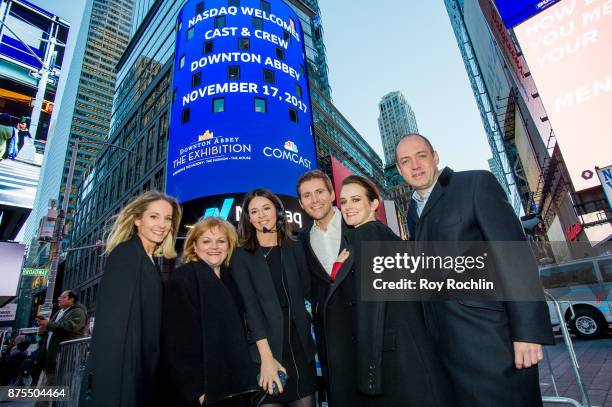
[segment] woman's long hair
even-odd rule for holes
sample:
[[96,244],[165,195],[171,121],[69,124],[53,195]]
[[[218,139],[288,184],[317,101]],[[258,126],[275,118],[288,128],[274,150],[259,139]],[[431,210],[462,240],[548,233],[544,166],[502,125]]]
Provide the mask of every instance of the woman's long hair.
[[250,252],[255,252],[259,244],[257,240],[255,227],[250,223],[249,208],[250,202],[256,197],[263,197],[269,199],[273,204],[276,210],[277,218],[276,222],[277,242],[279,246],[288,241],[293,240],[293,235],[291,227],[287,221],[284,207],[279,197],[267,189],[261,188],[257,188],[248,193],[245,197],[242,204],[242,211],[238,226],[238,230],[239,244]]
[[111,218],[113,225],[106,240],[105,254],[109,254],[115,247],[121,243],[130,239],[137,231],[135,224],[135,220],[141,219],[144,213],[152,202],[162,200],[167,202],[171,205],[173,210],[172,217],[172,224],[171,229],[160,245],[156,248],[155,255],[164,257],[168,259],[176,257],[175,243],[182,214],[182,210],[176,199],[158,191],[152,190],[144,193],[134,198],[115,216]]
[[225,266],[229,267],[232,254],[237,244],[237,235],[235,227],[229,222],[218,217],[210,217],[203,220],[198,221],[188,233],[184,245],[182,256],[182,261],[185,263],[198,261],[198,257],[195,251],[195,247],[199,238],[206,232],[210,230],[217,230],[224,234],[228,240],[228,244],[229,246],[227,256],[223,263]]

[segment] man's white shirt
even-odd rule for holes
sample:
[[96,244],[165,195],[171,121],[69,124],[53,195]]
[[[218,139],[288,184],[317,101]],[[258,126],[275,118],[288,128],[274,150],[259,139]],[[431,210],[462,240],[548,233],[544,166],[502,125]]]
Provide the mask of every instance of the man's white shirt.
[[315,222],[310,231],[310,244],[317,258],[327,273],[331,275],[333,265],[338,256],[341,245],[342,219],[340,212],[337,208],[333,207],[334,215],[332,219],[328,225],[326,230],[319,228]]

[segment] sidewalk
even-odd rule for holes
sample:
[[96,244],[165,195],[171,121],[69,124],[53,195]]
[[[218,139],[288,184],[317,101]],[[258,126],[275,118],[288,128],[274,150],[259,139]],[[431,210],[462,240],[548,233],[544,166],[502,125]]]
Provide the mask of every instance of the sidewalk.
[[[583,380],[592,405],[600,407],[612,407],[612,332],[604,338],[593,340],[580,340],[573,338],[574,346]],[[555,377],[559,396],[572,398],[580,402],[580,398],[569,359],[569,354],[566,350],[562,338],[558,335],[556,347],[548,347],[548,352]],[[546,360],[540,363],[540,383],[543,395],[551,396],[555,395]],[[548,403],[544,407],[566,407],[568,404]]]

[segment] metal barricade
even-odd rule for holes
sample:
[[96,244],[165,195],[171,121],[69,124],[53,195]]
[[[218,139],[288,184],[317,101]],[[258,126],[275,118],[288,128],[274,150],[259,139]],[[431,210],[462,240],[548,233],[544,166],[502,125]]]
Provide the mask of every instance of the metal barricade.
[[[555,403],[568,404],[577,407],[592,407],[582,377],[580,373],[580,369],[572,341],[559,301],[546,291],[545,293],[546,299],[554,304],[554,308],[559,319],[560,328],[566,348],[569,354],[571,364],[581,400],[580,402],[574,399],[560,396],[558,392],[557,386],[548,351],[544,346],[544,351],[555,395],[556,396],[542,396],[543,403]],[[570,303],[570,309],[573,318],[574,313]]]
[[68,386],[70,390],[70,399],[66,402],[53,402],[51,406],[78,406],[79,395],[81,386],[81,382],[89,349],[90,337],[82,338],[61,342],[58,354],[56,377],[58,386]]

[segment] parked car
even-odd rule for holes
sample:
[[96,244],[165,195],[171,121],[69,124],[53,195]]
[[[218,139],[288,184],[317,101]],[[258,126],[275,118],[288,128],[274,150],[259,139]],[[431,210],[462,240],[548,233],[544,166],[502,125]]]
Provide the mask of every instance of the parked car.
[[[593,257],[540,267],[540,278],[544,288],[560,302],[564,316],[565,321],[560,321],[551,303],[548,304],[553,325],[558,325],[562,322],[568,323],[572,332],[580,338],[589,339],[598,337],[608,330],[612,321],[612,255]],[[570,303],[574,312],[573,317],[570,307]]]

